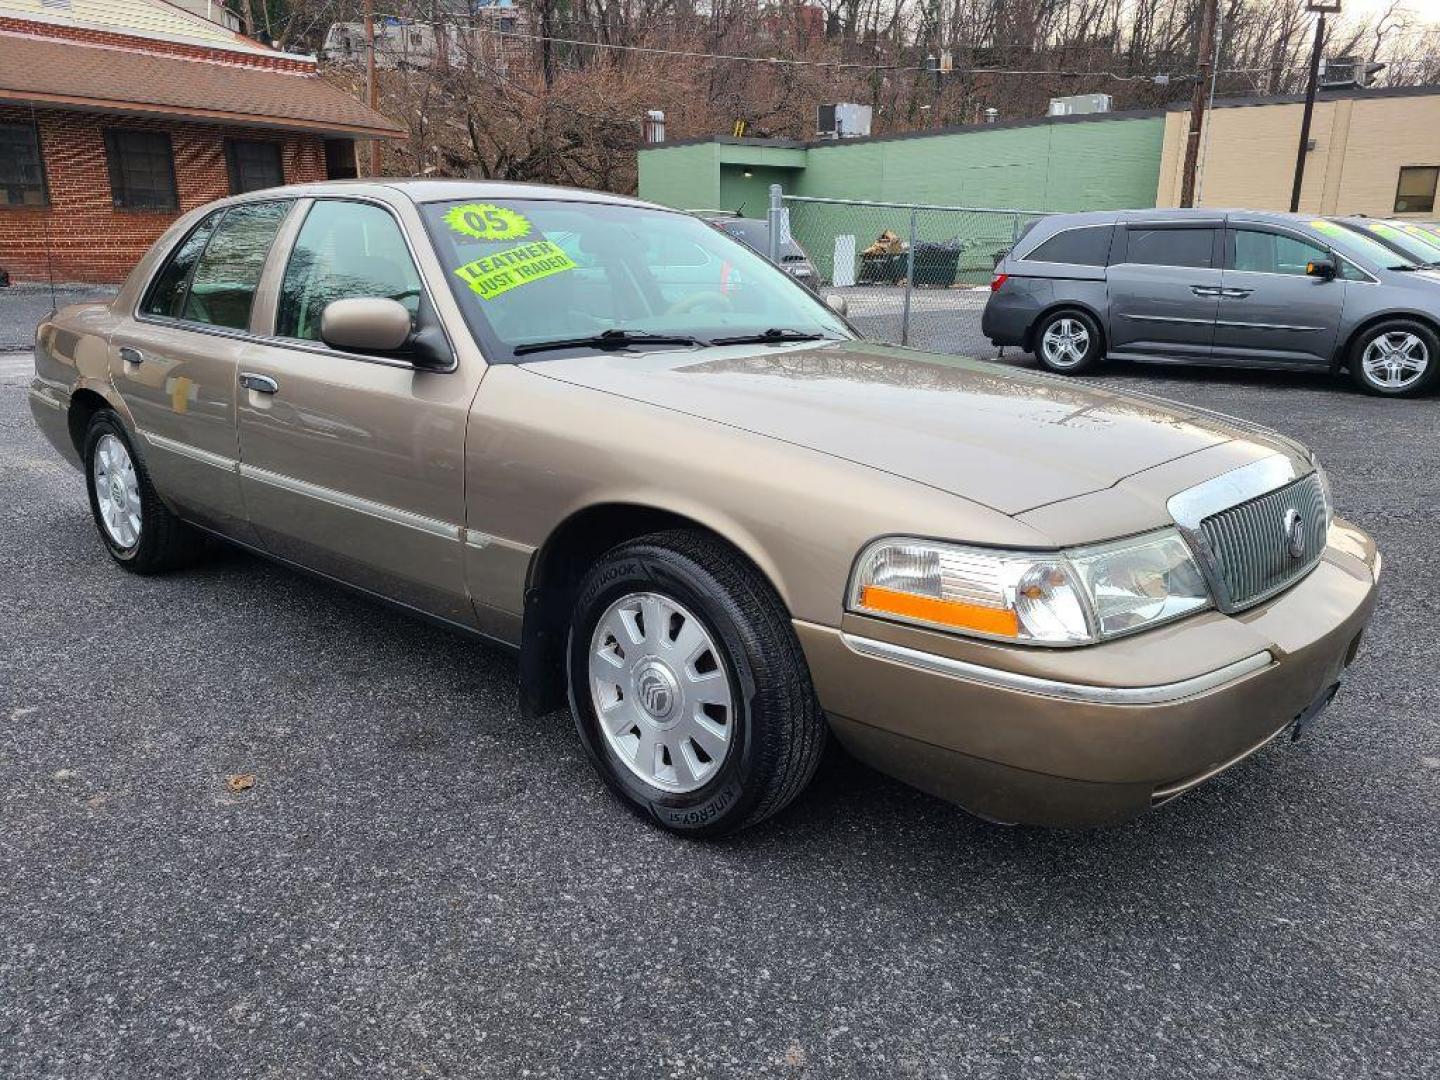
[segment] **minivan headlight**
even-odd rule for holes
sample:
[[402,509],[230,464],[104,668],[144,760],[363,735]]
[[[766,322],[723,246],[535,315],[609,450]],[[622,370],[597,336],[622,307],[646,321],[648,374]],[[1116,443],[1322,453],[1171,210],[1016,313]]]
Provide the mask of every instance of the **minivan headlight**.
[[869,545],[858,561],[850,583],[848,605],[855,612],[978,637],[1053,646],[1090,644],[1164,623],[1210,606],[1208,590],[1187,544],[1173,528],[1143,536],[1061,552],[1039,553],[977,548],[910,538],[887,538]]

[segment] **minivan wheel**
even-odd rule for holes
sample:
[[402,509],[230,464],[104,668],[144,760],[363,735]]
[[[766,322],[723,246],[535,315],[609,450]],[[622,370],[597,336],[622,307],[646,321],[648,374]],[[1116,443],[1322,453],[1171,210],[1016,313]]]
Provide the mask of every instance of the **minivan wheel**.
[[1409,320],[1389,320],[1368,330],[1354,343],[1347,362],[1352,376],[1365,391],[1384,396],[1414,396],[1432,385],[1440,368],[1440,340],[1432,330],[1423,324]]
[[178,568],[191,563],[204,543],[198,533],[170,512],[156,493],[142,459],[136,453],[117,415],[110,409],[101,409],[93,416],[85,436],[83,457],[90,505],[98,531],[111,557],[125,569],[145,575]]
[[1100,329],[1092,316],[1077,310],[1063,310],[1047,315],[1035,332],[1035,354],[1046,368],[1057,373],[1076,374],[1092,369],[1100,360],[1102,353],[1102,342]]
[[640,538],[611,550],[592,567],[580,587],[566,643],[570,705],[584,747],[609,786],[638,811],[671,831],[692,836],[717,836],[757,823],[787,806],[809,782],[824,749],[827,732],[802,651],[782,602],[757,570],[726,545],[699,532],[669,531]]

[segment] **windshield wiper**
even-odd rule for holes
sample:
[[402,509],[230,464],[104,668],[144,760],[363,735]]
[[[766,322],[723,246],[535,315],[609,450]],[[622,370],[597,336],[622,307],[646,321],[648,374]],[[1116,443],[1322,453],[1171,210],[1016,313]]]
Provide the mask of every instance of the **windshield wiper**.
[[787,328],[771,328],[759,333],[713,338],[710,344],[719,345],[782,343],[821,340],[827,340],[826,335],[818,333],[805,332]]
[[1408,272],[1412,272],[1423,267],[1419,265],[1411,264],[1396,264],[1386,268],[1391,271]]
[[512,352],[517,356],[544,351],[568,348],[623,349],[636,345],[699,345],[699,340],[691,336],[656,334],[618,329],[611,329],[593,336],[526,343],[515,347]]

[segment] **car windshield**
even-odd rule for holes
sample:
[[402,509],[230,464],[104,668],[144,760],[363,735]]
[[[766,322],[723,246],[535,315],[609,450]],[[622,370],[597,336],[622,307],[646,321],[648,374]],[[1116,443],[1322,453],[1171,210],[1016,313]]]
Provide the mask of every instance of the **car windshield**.
[[1378,239],[1397,248],[1410,257],[1429,264],[1440,262],[1440,237],[1408,222],[1400,221],[1364,221],[1361,225]]
[[[690,215],[636,206],[551,200],[473,200],[424,205],[427,227],[468,323],[493,360],[543,360],[566,353],[681,344],[675,338],[692,338],[700,342],[786,331],[822,338],[847,339],[854,335],[834,312],[761,256]],[[644,334],[667,339],[645,342]]]
[[1309,223],[1313,229],[1322,234],[1331,245],[1345,254],[1360,258],[1373,266],[1412,268],[1429,259],[1421,259],[1406,255],[1378,237],[1370,235],[1362,229],[1357,229],[1347,222],[1316,218]]
[[[766,222],[754,219],[733,218],[729,219],[717,219],[713,223],[722,230],[763,255],[767,251],[769,230]],[[782,258],[806,257],[804,252],[792,238],[782,239],[780,251]]]

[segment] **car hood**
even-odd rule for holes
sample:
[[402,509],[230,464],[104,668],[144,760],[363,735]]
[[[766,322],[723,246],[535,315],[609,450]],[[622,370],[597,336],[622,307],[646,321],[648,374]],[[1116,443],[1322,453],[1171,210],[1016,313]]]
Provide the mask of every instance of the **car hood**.
[[1138,472],[1236,439],[1282,449],[1294,445],[1237,421],[1184,405],[1110,390],[1097,385],[990,363],[849,340],[821,346],[748,347],[655,353],[620,353],[544,360],[525,365],[535,374],[662,407],[795,444],[935,487],[1009,515],[1110,487]]

